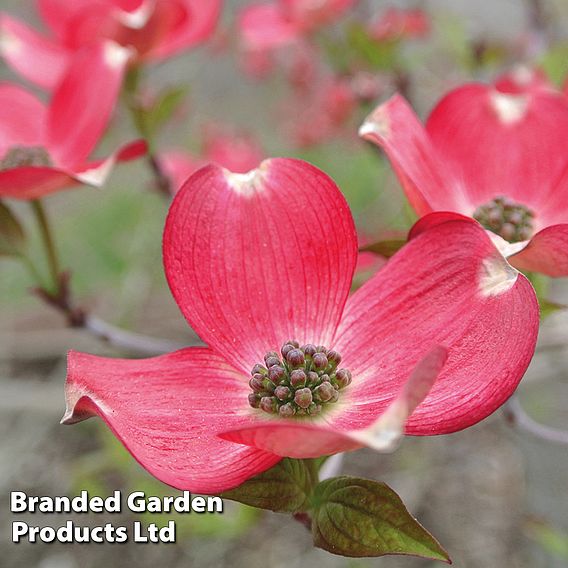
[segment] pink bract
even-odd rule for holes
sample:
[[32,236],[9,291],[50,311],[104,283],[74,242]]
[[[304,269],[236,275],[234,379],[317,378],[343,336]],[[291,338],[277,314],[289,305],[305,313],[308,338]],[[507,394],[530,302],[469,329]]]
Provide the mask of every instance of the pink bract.
[[[236,174],[212,164],[197,171],[175,196],[166,223],[163,245],[165,271],[173,295],[182,313],[208,347],[192,347],[159,357],[139,360],[113,359],[73,352],[69,353],[65,423],[73,423],[94,415],[100,415],[143,467],[167,484],[197,492],[216,493],[233,487],[276,464],[284,455],[301,459],[369,446],[382,450],[391,449],[405,427],[407,434],[428,435],[453,432],[484,419],[512,394],[528,365],[534,350],[538,327],[538,305],[527,278],[510,268],[481,227],[468,221],[451,221],[423,230],[380,271],[350,298],[349,293],[357,259],[357,239],[353,220],[344,197],[330,178],[313,166],[294,159],[270,159],[249,173]],[[341,365],[351,370],[354,379],[332,407],[317,417],[298,419],[269,415],[248,405],[250,371],[268,350],[277,350],[289,339],[330,347],[342,353]]]
[[39,12],[50,32],[45,36],[16,19],[5,14],[0,17],[0,51],[7,62],[18,72],[33,83],[50,90],[55,88],[76,52],[106,40],[111,40],[134,51],[134,61],[159,60],[170,57],[207,39],[214,31],[222,6],[222,0],[109,0],[92,1],[88,0],[38,0]]
[[399,39],[403,39],[420,38],[426,36],[430,30],[430,21],[427,14],[422,9],[402,9],[391,7],[384,12],[378,19],[369,25],[368,29],[370,37],[377,41],[391,41]]
[[317,2],[310,0],[278,0],[271,3],[261,3],[248,6],[240,13],[239,24],[245,49],[255,50],[274,49],[295,42],[320,27],[331,23],[335,21],[356,4],[357,0],[324,0]]
[[214,163],[236,173],[246,173],[255,167],[263,158],[264,154],[258,142],[250,135],[233,131],[226,127],[215,125],[210,125],[204,129],[202,151],[200,155],[194,155],[182,150],[170,150],[162,153],[159,157],[160,163],[164,171],[170,180],[172,191],[176,192],[195,171],[209,163]]
[[541,272],[550,276],[568,276],[568,155],[565,150],[565,140],[568,129],[568,98],[548,85],[540,73],[523,76],[510,75],[500,78],[499,83],[506,92],[485,84],[467,84],[452,91],[439,102],[423,127],[408,103],[398,94],[372,112],[361,128],[360,134],[366,139],[382,147],[388,156],[410,202],[418,214],[423,216],[435,211],[453,212],[482,219],[489,208],[502,207],[519,210],[517,217],[531,220],[519,237],[509,238],[515,228],[507,218],[508,226],[498,230],[489,223],[483,224],[499,235],[501,249],[513,265],[524,270]]
[[128,60],[130,52],[112,42],[103,42],[84,51],[73,62],[53,94],[50,102],[47,106],[24,88],[8,83],[0,83],[0,196],[18,199],[35,199],[56,191],[82,183],[95,186],[103,185],[116,162],[136,158],[146,151],[145,142],[137,141],[124,146],[104,160],[91,160],[89,156],[101,138],[111,117]]

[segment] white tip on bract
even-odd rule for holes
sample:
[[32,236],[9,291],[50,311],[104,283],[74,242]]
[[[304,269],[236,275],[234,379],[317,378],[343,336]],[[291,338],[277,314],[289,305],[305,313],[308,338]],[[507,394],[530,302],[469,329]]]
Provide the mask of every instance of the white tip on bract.
[[387,138],[390,134],[390,122],[383,109],[383,107],[379,107],[366,119],[359,129],[358,134],[361,138],[367,138],[370,136],[377,136],[383,138]]
[[416,366],[399,394],[382,415],[370,426],[364,430],[353,432],[350,435],[353,439],[370,448],[380,452],[387,452],[394,451],[403,439],[406,422],[418,406],[428,395],[447,360],[448,352],[445,347],[438,345],[428,352]]
[[506,125],[512,125],[522,120],[526,114],[528,107],[528,98],[526,95],[518,94],[509,94],[493,91],[491,94],[491,104],[499,120]]
[[107,40],[104,44],[104,57],[106,62],[110,67],[117,68],[121,67],[128,62],[129,59],[134,56],[135,50],[130,47],[125,47],[113,41]]
[[110,174],[114,166],[116,161],[114,157],[111,157],[104,161],[97,167],[77,173],[70,174],[76,179],[82,183],[99,188],[103,186]]
[[270,160],[264,160],[259,167],[244,173],[234,173],[227,169],[222,168],[225,177],[229,185],[235,192],[245,196],[251,196],[258,192],[262,191],[264,182],[269,166]]
[[0,29],[0,53],[5,56],[15,55],[20,51],[22,47],[21,40],[11,33],[5,29]]
[[120,23],[132,29],[141,29],[145,27],[153,13],[155,6],[155,2],[149,0],[145,0],[136,10],[130,12],[125,10],[117,9],[116,16]]
[[481,268],[481,272],[479,280],[479,286],[482,296],[486,297],[493,296],[497,296],[511,289],[516,282],[519,272],[508,263],[504,256],[498,254],[482,261]]

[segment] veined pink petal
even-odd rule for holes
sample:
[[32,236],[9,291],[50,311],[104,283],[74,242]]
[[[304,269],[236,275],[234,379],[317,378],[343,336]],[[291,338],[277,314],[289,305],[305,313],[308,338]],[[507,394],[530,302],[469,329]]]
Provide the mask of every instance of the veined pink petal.
[[509,262],[514,266],[521,270],[531,272],[538,272],[553,277],[561,277],[568,276],[568,224],[560,224],[547,227],[534,235],[526,247],[517,254],[510,257]]
[[421,218],[415,223],[409,232],[408,241],[416,237],[420,234],[437,226],[452,221],[460,221],[477,225],[479,223],[474,219],[461,214],[447,211],[436,211]]
[[[71,19],[78,13],[86,8],[93,5],[93,0],[38,0],[38,9],[43,20],[60,39],[64,38],[66,31]],[[97,0],[97,4],[112,6],[111,0]]]
[[28,91],[14,84],[6,83],[0,83],[0,161],[9,148],[20,146],[42,146],[45,141],[46,108],[44,104]]
[[531,68],[524,65],[519,65],[508,72],[503,74],[495,81],[494,85],[497,90],[504,93],[517,94],[523,94],[535,90],[555,90],[555,88],[544,71],[538,68]]
[[159,161],[162,169],[170,180],[170,184],[173,192],[177,192],[188,178],[192,174],[200,168],[206,165],[207,161],[193,156],[184,150],[171,150],[162,153],[159,157]]
[[84,163],[100,139],[109,122],[119,94],[130,51],[110,41],[104,41],[80,52],[75,56],[64,78],[55,92],[49,109],[47,141],[49,152],[59,165],[72,169]]
[[333,409],[329,418],[323,417],[316,422],[293,420],[266,421],[252,425],[248,425],[218,434],[223,439],[250,446],[283,456],[302,459],[311,458],[352,450],[365,446],[384,452],[392,451],[399,443],[404,433],[404,427],[408,418],[427,395],[445,363],[447,355],[445,348],[436,345],[418,364],[394,400],[384,409],[384,413],[363,429],[356,430],[351,428],[348,421],[342,420],[339,427],[333,416],[339,414]]
[[60,81],[68,64],[70,54],[65,48],[49,38],[40,34],[20,21],[2,13],[0,17],[0,52],[2,56],[11,67],[28,80],[41,87],[51,91]]
[[69,171],[69,175],[82,183],[97,187],[103,186],[111,172],[117,162],[129,161],[137,158],[143,155],[147,152],[147,143],[143,140],[136,140],[122,146],[107,158],[88,163]]
[[217,432],[245,425],[252,419],[245,409],[248,387],[247,382],[219,356],[207,348],[190,348],[155,358],[136,360],[110,359],[74,352],[69,353],[66,393],[67,409],[62,422],[70,424],[98,414],[143,467],[160,480],[177,488],[200,493],[217,493],[237,486],[249,478],[275,465],[281,459],[275,455],[222,440],[216,436]]
[[186,17],[183,24],[173,30],[150,54],[152,58],[162,58],[171,56],[179,52],[196,45],[208,39],[214,32],[221,13],[222,5],[222,0],[208,0],[206,3],[201,0],[180,0],[180,3],[184,8],[186,12]]
[[369,115],[360,129],[359,133],[361,137],[381,147],[387,155],[411,204],[420,216],[437,209],[454,210],[462,208],[464,199],[460,185],[453,180],[436,154],[428,135],[409,104],[400,95],[396,95]]
[[534,351],[538,329],[538,304],[530,283],[507,263],[478,223],[452,221],[434,226],[418,235],[394,256],[379,272],[349,299],[334,345],[343,356],[342,365],[351,370],[354,377],[348,392],[351,403],[336,421],[339,427],[344,421],[352,427],[364,428],[390,404],[415,365],[436,345],[442,345],[448,349],[448,360],[430,393],[408,421],[407,433],[421,435],[447,433],[467,427],[488,416],[512,394],[527,368]]
[[5,198],[27,200],[40,198],[55,192],[77,185],[78,182],[70,176],[68,172],[59,169],[46,167],[21,167],[0,171],[0,197]]
[[332,180],[318,169],[305,162],[291,159],[272,159],[262,163],[259,168],[246,174],[235,174],[216,166],[210,165],[196,172],[176,194],[166,222],[163,245],[165,271],[172,293],[185,317],[204,341],[239,369],[248,372],[270,350],[277,350],[289,339],[327,345],[333,336],[349,291],[357,257],[357,241],[353,220],[343,196]]
[[438,154],[464,184],[471,206],[469,210],[453,207],[445,208],[470,214],[479,206],[500,195],[504,195],[538,212],[546,204],[554,190],[556,181],[566,166],[566,154],[558,150],[563,147],[568,129],[568,99],[560,93],[551,90],[528,88],[525,92],[503,93],[490,86],[481,84],[469,84],[454,90],[441,100],[433,111],[425,125]]
[[142,141],[135,141],[123,146],[108,158],[87,164],[72,171],[63,169],[44,167],[22,167],[0,171],[0,196],[15,199],[27,200],[40,198],[61,190],[70,188],[80,183],[99,187],[103,185],[116,162],[133,160],[146,152],[146,143]]
[[95,3],[77,13],[69,23],[64,40],[66,45],[73,49],[78,49],[106,39],[113,41],[123,46],[132,48],[135,56],[140,59],[149,57],[153,50],[157,48],[180,30],[185,24],[188,15],[181,0],[158,0],[144,2],[137,14],[122,10],[115,6],[108,7],[104,4]]
[[257,50],[274,49],[290,43],[298,39],[302,31],[295,22],[286,18],[281,8],[276,4],[254,4],[244,8],[240,14],[239,19],[239,26],[245,48]]

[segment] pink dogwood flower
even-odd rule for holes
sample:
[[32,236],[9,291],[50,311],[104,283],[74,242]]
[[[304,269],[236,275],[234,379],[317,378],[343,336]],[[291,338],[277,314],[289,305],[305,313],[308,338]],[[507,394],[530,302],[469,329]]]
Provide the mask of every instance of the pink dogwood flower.
[[239,24],[245,49],[250,50],[271,50],[298,41],[320,27],[332,23],[343,15],[356,4],[357,0],[277,0],[270,3],[254,4],[243,9],[240,15]]
[[403,39],[421,38],[426,36],[430,30],[430,21],[426,13],[420,9],[402,9],[394,7],[390,7],[376,20],[369,25],[368,29],[370,37],[379,42],[392,41]]
[[195,155],[183,150],[176,149],[163,152],[159,157],[160,164],[164,172],[169,177],[172,190],[176,192],[194,172],[209,163],[214,163],[236,173],[244,173],[253,169],[265,156],[259,144],[252,136],[241,133],[231,132],[228,128],[210,124],[204,131],[203,140],[203,148],[200,155]]
[[203,41],[212,34],[221,10],[222,0],[101,0],[95,2],[89,0],[38,0],[38,6],[41,17],[49,30],[48,35],[43,35],[20,21],[4,13],[0,18],[0,52],[8,63],[25,78],[42,87],[51,90],[57,85],[77,51],[102,41],[110,39],[123,46],[132,48],[135,54],[134,61],[155,61],[170,57]]
[[453,432],[482,420],[511,396],[532,358],[538,330],[538,305],[530,282],[506,263],[481,226],[455,220],[420,232],[371,279],[349,298],[349,292],[357,258],[357,238],[353,220],[344,197],[329,176],[304,161],[272,158],[246,174],[236,174],[212,164],[197,171],[176,194],[166,221],[163,243],[165,273],[178,307],[208,347],[191,347],[155,358],[134,360],[108,358],[73,352],[69,356],[64,423],[71,424],[98,414],[144,468],[166,484],[200,493],[215,493],[232,488],[277,463],[282,457],[307,458],[370,446],[379,450],[391,449],[402,434],[429,435]]
[[565,140],[568,129],[568,98],[560,92],[548,88],[536,74],[523,83],[508,78],[500,80],[507,92],[485,84],[467,84],[452,91],[439,102],[423,127],[408,103],[398,94],[379,107],[367,118],[360,131],[361,136],[383,148],[390,160],[411,205],[421,217],[433,212],[452,212],[474,218],[489,230],[511,264],[522,270],[538,272],[555,277],[568,275],[568,154],[565,149]]
[[34,199],[81,183],[100,187],[107,178],[116,162],[136,158],[146,151],[145,142],[139,141],[126,145],[105,160],[90,160],[89,156],[103,134],[111,116],[130,52],[112,42],[104,42],[85,50],[69,69],[47,105],[22,87],[9,83],[0,83],[0,197],[20,199]]

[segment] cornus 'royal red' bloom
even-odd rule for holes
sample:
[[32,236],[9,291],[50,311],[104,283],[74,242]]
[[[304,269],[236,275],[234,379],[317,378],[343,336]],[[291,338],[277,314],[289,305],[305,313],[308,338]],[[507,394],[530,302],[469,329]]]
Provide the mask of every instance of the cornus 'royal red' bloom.
[[70,424],[98,414],[146,469],[165,483],[198,492],[213,493],[232,488],[278,462],[284,456],[307,458],[369,446],[379,449],[391,448],[405,426],[408,434],[429,435],[455,431],[480,421],[505,401],[515,389],[533,355],[538,327],[538,305],[530,283],[506,263],[479,224],[455,221],[421,231],[381,271],[348,299],[357,257],[357,236],[346,201],[332,180],[312,165],[293,159],[269,159],[247,174],[235,174],[212,164],[196,172],[175,196],[166,223],[163,245],[165,271],[173,296],[187,320],[209,347],[194,347],[146,360],[110,359],[71,351],[66,388],[67,410],[62,422]]
[[422,216],[435,211],[453,212],[473,217],[489,230],[511,264],[520,269],[539,272],[552,276],[568,276],[568,155],[565,149],[565,141],[568,130],[568,99],[561,93],[545,88],[535,80],[527,80],[525,91],[508,77],[507,93],[484,84],[469,84],[456,89],[440,101],[430,116],[424,128],[406,101],[398,94],[374,111],[360,129],[360,135],[385,149],[413,208]]
[[271,3],[251,5],[245,8],[241,13],[239,23],[245,48],[255,50],[274,49],[296,41],[320,27],[331,23],[340,17],[349,9],[355,5],[358,0],[278,0]]
[[399,39],[407,39],[424,37],[430,32],[430,22],[425,12],[419,9],[401,9],[392,7],[387,10],[374,22],[368,27],[370,36],[377,41],[391,41]]
[[236,173],[244,173],[250,171],[263,159],[264,153],[257,141],[248,135],[231,132],[227,129],[213,125],[205,129],[203,140],[203,150],[201,155],[193,155],[183,150],[172,150],[161,153],[159,157],[160,164],[165,174],[169,177],[172,190],[176,192],[192,173],[209,163],[214,163]]
[[222,0],[99,0],[95,2],[88,0],[38,0],[39,13],[51,32],[48,36],[40,34],[23,23],[7,15],[2,15],[0,21],[0,51],[8,63],[24,77],[40,86],[51,90],[57,85],[74,54],[84,47],[109,39],[134,50],[136,61],[157,60],[169,57],[197,44],[209,37],[214,30],[222,5]]
[[56,90],[47,106],[32,94],[19,86],[7,83],[0,84],[0,196],[19,199],[35,199],[56,191],[81,183],[98,186],[104,183],[116,161],[132,159],[144,153],[146,148],[145,143],[140,141],[125,146],[105,160],[89,160],[89,156],[104,132],[112,113],[129,55],[128,51],[112,42],[104,42],[85,50],[74,62]]

